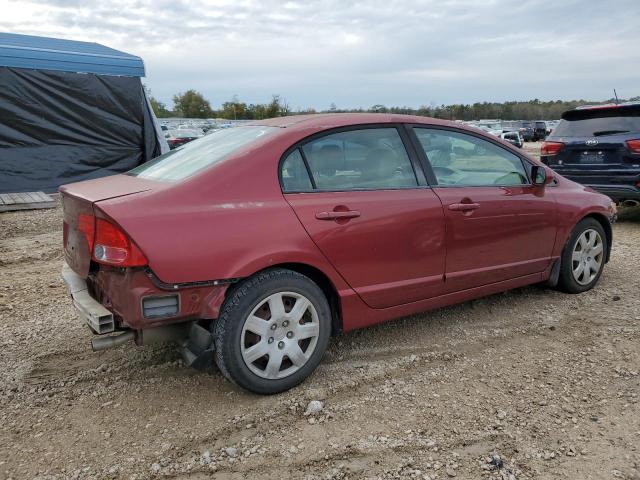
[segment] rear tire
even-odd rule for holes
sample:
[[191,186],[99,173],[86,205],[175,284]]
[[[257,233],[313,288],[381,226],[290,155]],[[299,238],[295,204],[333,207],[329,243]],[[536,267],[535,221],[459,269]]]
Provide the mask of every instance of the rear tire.
[[581,293],[591,289],[596,285],[602,273],[608,248],[607,239],[603,226],[596,220],[588,217],[579,222],[574,229],[562,253],[558,288],[567,293]]
[[287,390],[299,384],[315,370],[325,352],[331,332],[331,313],[328,301],[320,288],[309,278],[299,273],[284,269],[271,269],[259,273],[244,281],[234,289],[224,303],[219,317],[212,326],[215,348],[215,361],[223,375],[231,381],[250,391],[261,394],[272,394]]

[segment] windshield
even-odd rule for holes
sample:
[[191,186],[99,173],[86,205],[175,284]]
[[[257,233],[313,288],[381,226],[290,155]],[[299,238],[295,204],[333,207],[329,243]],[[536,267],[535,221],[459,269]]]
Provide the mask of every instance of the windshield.
[[189,177],[197,172],[218,162],[234,152],[255,142],[277,131],[277,127],[255,126],[237,127],[221,130],[215,132],[162,155],[151,161],[141,165],[130,171],[126,174],[147,179],[165,181],[178,181]]
[[608,116],[596,117],[572,120],[561,120],[552,133],[555,136],[565,136],[569,137],[576,136],[596,136],[630,132],[640,132],[640,116]]

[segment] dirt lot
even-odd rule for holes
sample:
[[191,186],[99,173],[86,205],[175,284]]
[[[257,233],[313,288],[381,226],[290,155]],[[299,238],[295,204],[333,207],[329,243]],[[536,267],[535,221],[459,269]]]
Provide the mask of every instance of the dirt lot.
[[[596,290],[572,297],[539,287],[526,288],[334,338],[322,365],[305,384],[287,393],[263,398],[232,387],[217,371],[199,372],[185,368],[172,346],[136,348],[131,344],[97,354],[89,350],[90,331],[78,322],[59,275],[61,264],[61,210],[0,214],[0,478],[238,478],[350,478],[579,479],[640,478],[640,273],[640,211],[626,211],[616,226],[613,255]],[[310,400],[323,401],[321,412],[304,415]]]

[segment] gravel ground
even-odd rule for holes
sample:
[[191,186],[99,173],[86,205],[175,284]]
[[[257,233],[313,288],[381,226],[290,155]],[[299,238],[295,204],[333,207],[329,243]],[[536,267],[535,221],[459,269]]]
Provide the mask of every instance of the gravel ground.
[[611,261],[594,291],[572,296],[533,286],[335,337],[321,366],[307,382],[289,392],[269,397],[254,396],[229,384],[216,369],[203,373],[185,368],[171,345],[139,348],[127,345],[96,354],[89,350],[90,333],[76,317],[59,275],[61,264],[61,209],[0,214],[0,433],[0,478],[267,478],[340,479],[344,478],[495,479],[640,479],[640,349],[640,258],[640,210],[624,211],[614,228],[615,242]]

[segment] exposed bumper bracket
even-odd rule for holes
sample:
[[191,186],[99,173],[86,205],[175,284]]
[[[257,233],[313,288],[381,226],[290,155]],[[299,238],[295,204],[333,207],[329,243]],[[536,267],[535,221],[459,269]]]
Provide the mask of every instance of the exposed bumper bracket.
[[62,276],[69,290],[75,307],[80,317],[88,324],[92,331],[98,334],[112,333],[115,329],[115,322],[112,313],[90,295],[86,281],[78,275],[64,262],[62,270]]

